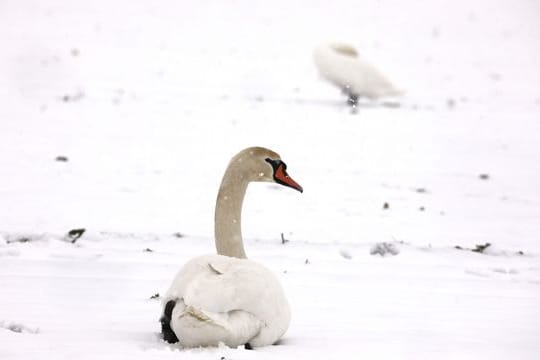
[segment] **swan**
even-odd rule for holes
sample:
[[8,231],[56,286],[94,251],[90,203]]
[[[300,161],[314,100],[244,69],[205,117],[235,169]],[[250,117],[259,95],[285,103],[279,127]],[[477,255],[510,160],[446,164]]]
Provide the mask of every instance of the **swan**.
[[361,58],[355,48],[347,44],[331,43],[320,45],[315,48],[313,55],[315,64],[323,78],[337,86],[348,96],[348,104],[356,106],[360,97],[366,97],[372,100],[388,96],[399,96],[404,93],[400,90],[396,89],[392,83],[388,80],[372,65]]
[[232,158],[225,172],[217,195],[215,214],[215,242],[217,254],[199,256],[188,261],[177,274],[163,300],[162,316],[160,320],[164,340],[170,343],[178,342],[184,347],[195,347],[216,346],[222,343],[230,347],[237,347],[243,345],[248,349],[273,344],[284,334],[290,324],[290,309],[283,290],[277,278],[264,266],[246,258],[241,231],[241,213],[243,200],[248,184],[253,181],[274,182],[303,192],[303,188],[286,173],[287,167],[278,154],[271,150],[260,147],[252,147],[243,150]]

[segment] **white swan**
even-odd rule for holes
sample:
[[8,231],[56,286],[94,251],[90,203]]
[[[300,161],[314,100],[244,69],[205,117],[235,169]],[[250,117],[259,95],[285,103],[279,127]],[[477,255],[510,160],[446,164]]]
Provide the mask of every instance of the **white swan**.
[[388,80],[372,65],[361,58],[354,47],[344,44],[332,43],[318,46],[314,51],[314,61],[320,73],[324,79],[339,87],[349,97],[348,102],[351,105],[356,105],[359,97],[366,97],[371,100],[375,100],[381,97],[403,95],[402,91],[395,88],[393,84]]
[[206,255],[194,258],[186,263],[175,277],[164,299],[163,315],[161,319],[162,333],[165,340],[172,343],[178,342],[185,347],[214,346],[223,343],[231,347],[244,345],[248,348],[273,344],[284,334],[290,324],[290,312],[288,303],[278,279],[265,267],[255,262],[246,259],[241,232],[241,214],[243,199],[249,182],[256,181],[275,182],[303,192],[302,187],[289,177],[286,171],[286,165],[277,153],[261,147],[252,147],[242,151],[232,158],[223,177],[217,198],[215,214],[215,239],[218,255]]

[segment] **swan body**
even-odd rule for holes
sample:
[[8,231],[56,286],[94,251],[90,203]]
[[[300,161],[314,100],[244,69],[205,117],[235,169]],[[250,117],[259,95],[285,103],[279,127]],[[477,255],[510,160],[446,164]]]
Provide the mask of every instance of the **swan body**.
[[301,187],[288,176],[285,164],[275,152],[264,148],[255,147],[243,150],[232,159],[223,178],[216,203],[215,228],[217,255],[203,255],[188,261],[180,270],[174,279],[163,301],[164,306],[161,321],[164,339],[169,342],[178,342],[185,347],[216,346],[222,343],[231,347],[243,345],[247,347],[258,347],[273,344],[286,332],[290,322],[290,311],[288,303],[279,281],[272,272],[262,265],[247,259],[244,251],[240,227],[240,218],[243,199],[248,184],[252,181],[271,181],[302,191]]
[[388,96],[398,96],[404,93],[400,90],[396,89],[392,83],[378,70],[372,65],[360,57],[355,48],[349,45],[343,44],[332,43],[318,46],[314,51],[314,61],[322,77],[326,80],[341,88],[343,92],[349,96],[349,102],[355,105],[359,97],[366,97],[372,100]]
[[256,347],[273,344],[286,332],[290,322],[290,310],[285,295],[277,278],[265,267],[251,260],[234,258],[221,255],[204,255],[193,259],[186,263],[176,277],[166,297],[168,299],[179,299],[172,313],[171,327],[182,345],[186,347],[207,346],[216,346],[221,342],[231,347],[235,347],[246,344]]

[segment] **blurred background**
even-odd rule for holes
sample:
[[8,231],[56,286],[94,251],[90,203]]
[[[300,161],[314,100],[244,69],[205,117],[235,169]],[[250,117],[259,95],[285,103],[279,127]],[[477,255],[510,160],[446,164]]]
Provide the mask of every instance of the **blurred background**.
[[[208,238],[213,237],[213,210],[219,182],[229,158],[246,146],[261,145],[277,151],[288,165],[289,173],[306,189],[302,195],[270,185],[256,184],[250,187],[244,210],[244,232],[247,239],[278,239],[281,232],[292,241],[360,243],[397,240],[423,245],[470,245],[490,241],[515,250],[532,247],[540,230],[539,148],[540,80],[540,4],[535,1],[324,1],[63,1],[1,0],[0,5],[0,203],[0,231],[61,234],[74,227],[126,233],[180,233]],[[349,43],[406,93],[393,108],[367,102],[352,114],[339,90],[320,78],[311,56],[316,45],[330,41]]]

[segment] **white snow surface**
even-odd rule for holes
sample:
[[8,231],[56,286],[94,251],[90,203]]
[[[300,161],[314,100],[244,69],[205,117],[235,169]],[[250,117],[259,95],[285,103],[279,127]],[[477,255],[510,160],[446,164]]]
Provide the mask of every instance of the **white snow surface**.
[[[351,1],[131,1],[3,0],[0,4],[0,346],[0,359],[357,359],[540,359],[540,351],[540,6],[537,1]],[[244,205],[243,228],[248,257],[266,265],[280,277],[292,307],[292,323],[280,344],[250,351],[238,348],[183,349],[159,340],[160,301],[149,297],[164,293],[180,266],[194,256],[213,252],[213,212],[218,185],[228,161],[237,151],[256,144],[276,150],[288,165],[289,174],[305,188],[303,194],[273,184],[251,184]],[[407,93],[397,108],[364,102],[353,115],[339,91],[319,78],[311,57],[313,46],[325,41],[349,42]],[[369,253],[380,242],[397,250],[383,256]],[[84,236],[70,244],[68,230],[85,227]],[[490,242],[484,253],[466,251]]]

